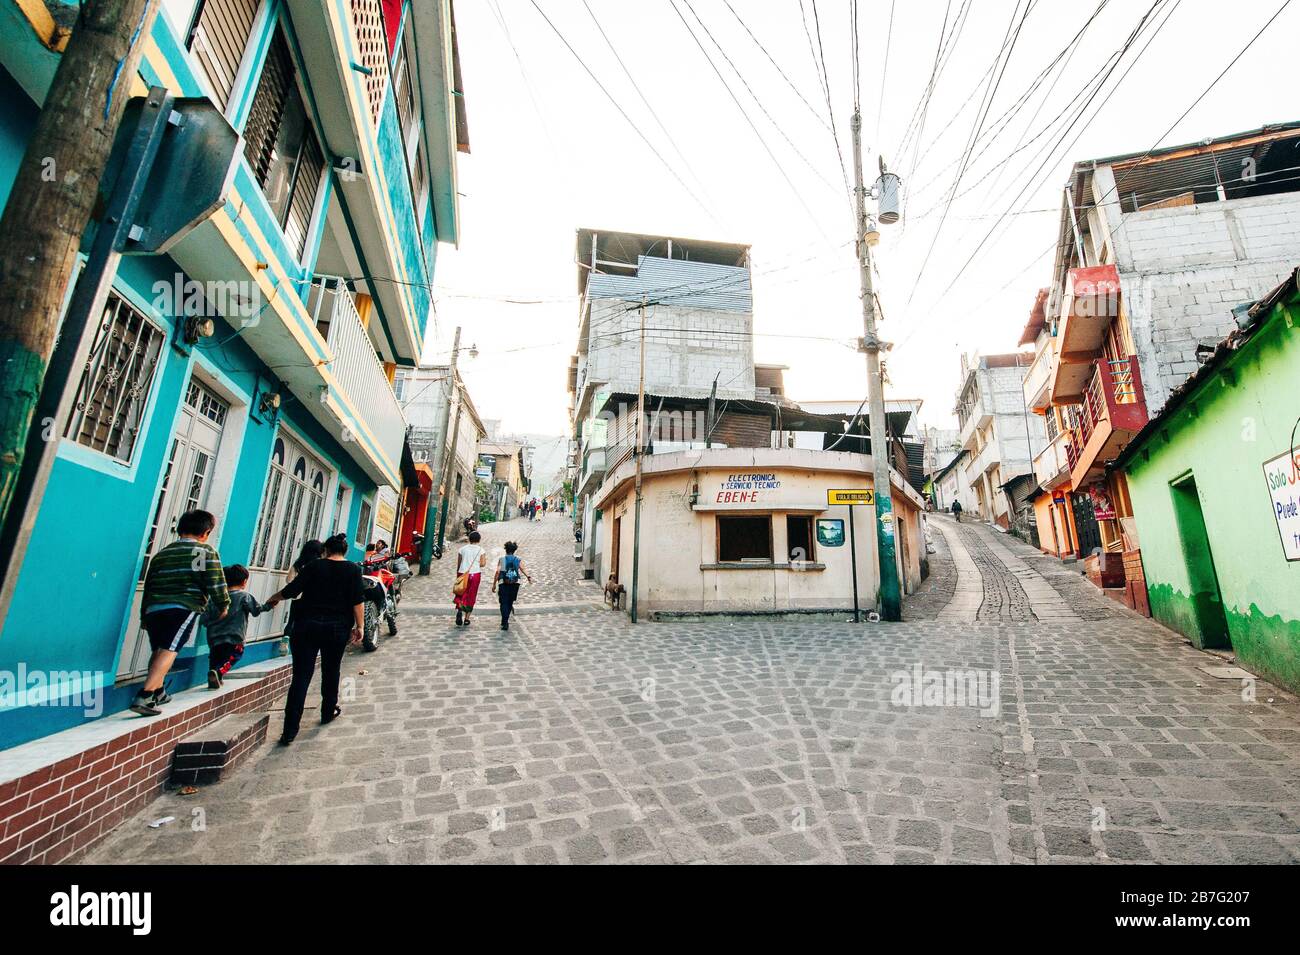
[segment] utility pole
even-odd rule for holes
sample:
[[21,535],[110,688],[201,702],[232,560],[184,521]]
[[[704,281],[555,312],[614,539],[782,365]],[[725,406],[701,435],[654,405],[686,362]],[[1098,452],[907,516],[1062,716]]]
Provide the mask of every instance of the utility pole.
[[632,623],[636,623],[638,618],[639,551],[642,499],[642,461],[644,454],[645,382],[645,315],[646,299],[643,295],[643,300],[639,309],[640,325],[640,362],[635,460],[634,546],[633,551],[632,583],[630,602],[630,618]]
[[880,359],[881,344],[877,335],[870,246],[867,241],[866,189],[863,179],[860,111],[854,111],[851,123],[854,160],[856,214],[855,243],[859,260],[864,332],[863,345],[867,358],[869,413],[880,584],[878,598],[881,618],[886,621],[901,621],[901,595],[895,556],[895,534],[888,443]]
[[[450,384],[437,435],[444,441],[443,453],[437,474],[437,495],[431,493],[426,503],[426,514],[424,526],[424,538],[420,561],[419,573],[422,577],[430,574],[434,550],[434,533],[439,511],[439,505],[446,491],[446,476],[448,468],[447,446],[445,440],[450,422],[451,403],[456,394],[457,385],[456,374],[460,343],[461,329],[458,325],[455,332],[448,376]],[[438,549],[441,557],[441,537]]]
[[[62,422],[33,421],[58,335],[63,304],[128,97],[161,0],[85,0],[62,55],[15,178],[0,225],[0,284],[6,291],[0,298],[0,369],[6,386],[0,394],[0,521],[6,520],[28,449],[29,430],[53,428],[55,442]],[[101,230],[114,231],[111,224],[100,224]]]

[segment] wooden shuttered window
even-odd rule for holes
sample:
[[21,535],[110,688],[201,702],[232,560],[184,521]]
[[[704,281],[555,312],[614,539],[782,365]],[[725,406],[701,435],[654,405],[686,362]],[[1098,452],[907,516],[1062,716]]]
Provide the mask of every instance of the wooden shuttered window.
[[324,172],[324,155],[306,112],[288,44],[282,32],[277,29],[270,46],[244,131],[246,158],[295,254],[301,258],[304,252],[315,201]]
[[253,25],[261,0],[201,0],[186,43],[208,81],[217,104],[223,110],[227,108],[244,54],[250,39]]
[[304,254],[316,198],[323,174],[324,166],[323,156],[315,135],[309,133],[305,139],[297,166],[296,176],[291,191],[291,198],[284,226],[286,237],[300,259]]

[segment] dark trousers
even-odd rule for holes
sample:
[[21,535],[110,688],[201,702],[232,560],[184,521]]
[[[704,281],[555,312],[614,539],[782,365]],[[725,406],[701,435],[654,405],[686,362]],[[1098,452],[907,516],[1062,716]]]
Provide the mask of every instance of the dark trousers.
[[298,613],[290,639],[290,648],[292,659],[292,679],[285,706],[284,735],[290,737],[297,735],[310,684],[313,678],[318,653],[321,661],[321,711],[323,720],[329,718],[338,702],[341,663],[350,638],[351,621],[326,620],[314,618],[308,614]]
[[209,668],[216,671],[223,676],[235,665],[242,656],[244,651],[244,645],[233,643],[220,643],[210,646],[209,661]]
[[502,624],[507,626],[515,602],[518,596],[520,585],[516,583],[499,583],[498,590]]

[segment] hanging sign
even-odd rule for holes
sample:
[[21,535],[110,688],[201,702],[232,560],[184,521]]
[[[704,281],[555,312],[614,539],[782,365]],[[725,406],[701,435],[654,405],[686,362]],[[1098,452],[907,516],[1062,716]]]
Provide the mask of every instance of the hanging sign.
[[818,519],[816,523],[816,536],[818,544],[827,547],[839,547],[844,545],[845,536],[844,519]]
[[1088,489],[1093,506],[1095,518],[1099,520],[1111,520],[1116,519],[1116,512],[1113,504],[1106,490],[1100,484],[1094,484]]
[[1300,561],[1300,454],[1293,455],[1288,451],[1264,463],[1263,468],[1270,497],[1270,503],[1274,518],[1277,524],[1285,559],[1289,561]]

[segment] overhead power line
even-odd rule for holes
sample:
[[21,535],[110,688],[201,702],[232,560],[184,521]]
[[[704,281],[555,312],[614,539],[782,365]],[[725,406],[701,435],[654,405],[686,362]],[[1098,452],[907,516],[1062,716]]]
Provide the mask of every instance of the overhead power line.
[[971,153],[978,139],[1013,53],[1022,28],[1027,17],[1034,7],[1034,0],[1028,0],[1017,24],[1015,17],[1019,4],[1017,0],[1017,8],[1013,10],[1002,46],[995,58],[995,67],[1000,60],[1001,65],[990,85],[986,85],[984,97],[974,125],[963,153],[963,157],[952,183],[944,210],[910,291],[908,301],[909,306],[916,293],[937,243],[958,188],[969,163]]
[[828,180],[822,173],[798,148],[785,131],[783,124],[777,121],[767,109],[761,97],[757,95],[733,60],[728,56],[725,49],[708,28],[689,0],[681,0],[690,12],[705,34],[713,44],[767,119],[786,142],[794,153],[813,173],[820,181],[833,191],[837,191],[837,187]]
[[881,123],[887,80],[887,73],[891,48],[896,0],[891,0],[889,21],[887,30],[885,50],[881,74],[879,98],[876,121],[876,140],[879,141]]
[[729,0],[722,0],[733,16],[766,57],[798,98],[820,124],[829,130],[830,128],[826,121],[803,95],[798,87],[786,73],[737,12]]
[[687,171],[700,185],[707,197],[708,191],[703,180],[691,166],[688,159],[651,104],[632,74],[588,2],[583,0],[583,4],[588,14],[638,96],[682,162]]
[[714,72],[727,93],[786,182],[792,193],[824,238],[825,233],[818,218],[807,203],[780,161],[776,156],[730,86],[703,44],[677,6],[675,0],[668,0],[668,2]]
[[664,167],[709,217],[719,223],[717,216],[698,195],[694,192],[677,171],[663,156],[617,100],[608,90],[573,47],[565,36],[546,14],[536,0],[530,0],[532,5],[601,91]]
[[[959,268],[953,278],[944,285],[944,290],[934,304],[942,301],[951,291],[1000,226],[1009,218],[1015,205],[1026,192],[1039,184],[1039,178],[1060,146],[1075,128],[1129,51],[1153,21],[1156,11],[1168,0],[1154,0],[1122,45],[1109,60],[1109,66],[1065,127],[1055,142],[1051,144],[1044,159],[1028,177],[1021,176],[1022,187],[1005,211],[991,226]],[[1107,96],[1080,129],[1066,149],[1071,148],[1122,83],[1124,78],[1148,48],[1168,20],[1166,15],[1122,77],[1111,89]],[[916,323],[896,348],[900,348],[916,334],[924,324],[923,320]],[[937,309],[932,306],[926,317],[937,313]]]

